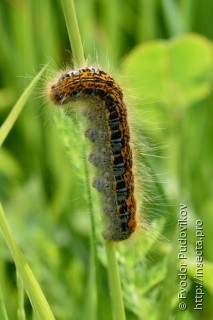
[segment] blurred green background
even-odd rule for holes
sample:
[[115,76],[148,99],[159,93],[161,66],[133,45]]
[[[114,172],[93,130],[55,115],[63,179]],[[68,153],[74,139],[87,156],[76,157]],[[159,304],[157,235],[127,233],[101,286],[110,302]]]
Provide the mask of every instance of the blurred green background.
[[[133,244],[118,245],[127,319],[213,319],[212,297],[213,293],[212,266],[213,181],[212,168],[213,153],[212,142],[213,137],[212,52],[213,24],[213,2],[209,0],[128,0],[124,1],[78,0],[75,4],[85,55],[89,65],[97,64],[111,73],[123,84],[139,150],[138,162],[142,164],[138,173],[148,181],[150,174],[152,181],[149,186],[138,186],[141,198],[144,190],[151,201],[145,201],[142,210],[150,226],[150,239],[138,234]],[[81,117],[79,113],[70,120],[66,120],[62,113],[48,105],[44,97],[46,82],[55,71],[71,63],[71,51],[60,1],[40,0],[0,0],[0,41],[1,45],[0,60],[0,123],[3,123],[9,112],[29,82],[45,63],[50,62],[49,71],[32,96],[0,151],[0,200],[3,205],[14,236],[22,249],[34,272],[57,319],[88,319],[88,295],[94,294],[90,284],[90,223],[85,185],[82,150],[83,138],[80,128],[76,124]],[[178,264],[176,252],[178,246],[177,223],[179,216],[179,202],[188,205],[188,278],[189,292],[187,300],[188,308],[185,312],[178,310]],[[16,318],[17,294],[15,267],[4,242],[0,236],[0,280],[10,320]],[[204,286],[203,311],[194,311],[195,285],[193,281],[195,262],[195,219],[203,220],[205,237],[204,242]],[[109,307],[109,296],[102,241],[97,239],[100,259],[102,298],[103,303],[97,307],[97,319],[111,319],[111,315],[105,312]],[[31,319],[33,313],[26,297],[26,309],[27,319]],[[98,220],[97,233],[101,235],[101,226]],[[171,286],[166,280],[170,277],[174,280]],[[94,202],[97,207],[97,197],[94,191]],[[147,167],[145,175],[143,165]]]

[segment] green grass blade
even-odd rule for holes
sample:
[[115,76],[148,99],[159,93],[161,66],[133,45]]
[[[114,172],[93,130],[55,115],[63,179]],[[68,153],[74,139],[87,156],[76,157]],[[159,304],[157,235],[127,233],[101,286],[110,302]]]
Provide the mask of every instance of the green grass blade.
[[3,297],[2,289],[0,285],[0,316],[2,316],[2,320],[9,320],[6,309]]
[[73,59],[75,66],[78,67],[82,66],[85,62],[82,43],[77,20],[74,4],[72,0],[62,0],[61,2],[66,23],[68,35],[69,36],[70,44],[72,49]]
[[126,319],[124,310],[124,306],[122,293],[120,279],[119,271],[117,262],[116,257],[115,245],[113,241],[107,242],[105,242],[106,254],[107,254],[108,266],[109,282],[111,294],[111,298],[113,310],[113,319],[125,320]]
[[6,242],[14,260],[20,277],[22,280],[25,288],[28,294],[34,310],[38,316],[42,320],[55,320],[55,319],[49,306],[38,283],[33,274],[22,253],[14,240],[8,226],[2,206],[0,205],[0,227]]
[[17,279],[18,295],[18,305],[17,316],[18,320],[26,320],[26,317],[24,307],[24,286],[22,281],[17,271]]
[[8,135],[10,131],[18,117],[25,105],[27,101],[32,90],[38,81],[41,77],[47,66],[46,64],[42,69],[36,76],[25,90],[16,103],[1,127],[0,128],[0,147],[1,147]]
[[181,12],[177,4],[172,0],[162,0],[160,1],[162,8],[166,25],[168,33],[172,36],[181,34],[185,33],[186,30]]

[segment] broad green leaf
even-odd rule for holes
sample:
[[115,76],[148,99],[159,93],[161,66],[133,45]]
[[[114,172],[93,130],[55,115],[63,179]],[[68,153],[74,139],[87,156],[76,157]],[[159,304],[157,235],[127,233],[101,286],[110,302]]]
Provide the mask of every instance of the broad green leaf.
[[[126,58],[123,63],[123,68],[122,72],[130,79],[130,86],[134,91],[134,95],[143,100],[149,100],[154,106],[166,108],[167,112],[171,108],[185,108],[190,106],[205,98],[210,93],[212,78],[212,43],[203,37],[193,34],[189,34],[184,36],[178,37],[168,41],[159,40],[140,45],[133,49]],[[147,108],[150,110],[150,103]]]

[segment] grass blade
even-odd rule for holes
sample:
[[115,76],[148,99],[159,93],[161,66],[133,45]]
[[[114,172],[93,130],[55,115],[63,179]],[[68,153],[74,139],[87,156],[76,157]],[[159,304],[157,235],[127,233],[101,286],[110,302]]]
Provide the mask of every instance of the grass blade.
[[2,316],[2,320],[9,320],[6,309],[5,304],[3,297],[2,289],[0,285],[0,315]]
[[72,0],[62,0],[61,2],[66,23],[68,35],[69,36],[70,44],[72,49],[73,59],[75,66],[78,67],[82,66],[85,62],[82,43],[77,20],[74,4]]
[[55,320],[55,319],[49,306],[38,283],[33,274],[22,253],[14,240],[8,226],[2,206],[0,205],[0,227],[6,242],[14,260],[20,277],[22,280],[29,297],[34,310],[38,316],[42,320]]
[[27,101],[32,90],[38,81],[41,77],[47,66],[46,64],[32,81],[29,85],[25,90],[16,103],[1,127],[0,128],[0,147],[1,147],[8,135],[11,129],[16,121],[18,117],[25,105]]

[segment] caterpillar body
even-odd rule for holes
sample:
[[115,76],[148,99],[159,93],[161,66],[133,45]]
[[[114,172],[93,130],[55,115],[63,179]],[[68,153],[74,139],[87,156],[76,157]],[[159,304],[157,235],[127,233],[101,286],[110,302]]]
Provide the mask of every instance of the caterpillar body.
[[89,156],[89,160],[97,169],[97,176],[93,182],[93,186],[102,194],[103,211],[106,228],[103,234],[104,240],[113,241],[127,240],[134,231],[136,227],[136,207],[132,152],[130,141],[130,132],[127,117],[127,112],[122,90],[110,75],[94,67],[90,67],[77,70],[72,70],[62,75],[57,82],[52,85],[49,91],[49,96],[53,103],[57,105],[63,105],[72,101],[81,100],[91,101],[88,107],[83,112],[91,124],[91,126],[85,133],[86,137],[90,139],[94,144],[94,148],[92,152]]

